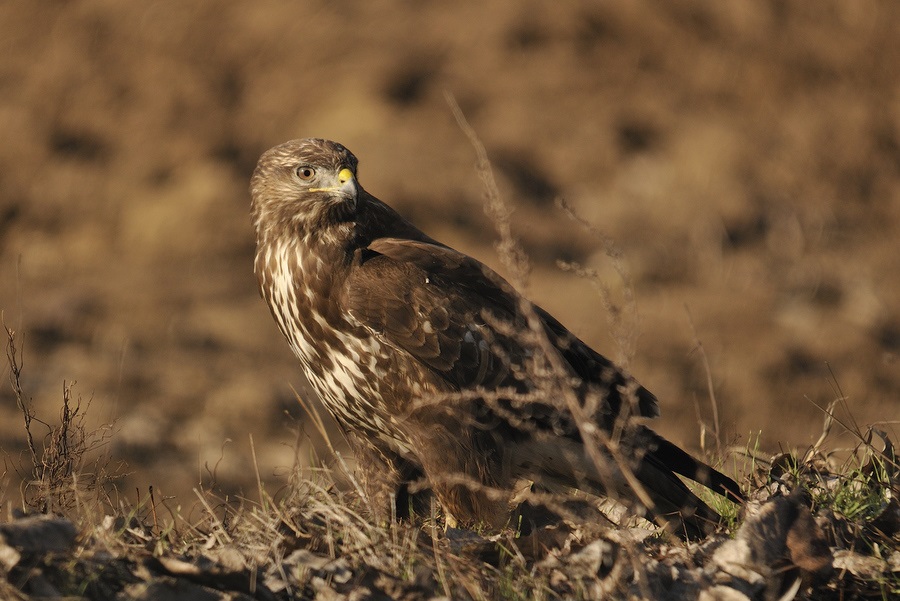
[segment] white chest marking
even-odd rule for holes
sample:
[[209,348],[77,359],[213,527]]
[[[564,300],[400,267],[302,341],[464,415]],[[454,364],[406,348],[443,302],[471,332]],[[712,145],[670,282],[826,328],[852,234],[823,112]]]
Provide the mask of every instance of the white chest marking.
[[[350,332],[360,330],[360,324],[347,321],[344,328],[331,323],[316,309],[317,299],[312,286],[296,286],[292,266],[305,266],[299,248],[290,246],[278,245],[267,250],[266,261],[272,272],[272,279],[269,283],[276,322],[300,362],[309,381],[322,401],[337,420],[354,429],[361,424],[387,443],[403,452],[408,452],[406,442],[389,435],[397,428],[389,428],[385,422],[386,417],[381,409],[381,383],[386,374],[377,361],[383,345],[373,336],[361,337]],[[305,290],[305,298],[301,308],[297,296],[297,289]]]

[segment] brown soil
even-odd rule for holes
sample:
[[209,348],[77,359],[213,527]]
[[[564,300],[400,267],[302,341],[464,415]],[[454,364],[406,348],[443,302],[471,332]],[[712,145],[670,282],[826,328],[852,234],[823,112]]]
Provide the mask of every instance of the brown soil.
[[[246,184],[260,151],[289,138],[314,135],[341,140],[361,158],[361,183],[435,236],[497,267],[472,149],[451,115],[444,94],[453,93],[487,148],[507,200],[516,207],[516,229],[535,262],[529,294],[595,347],[622,362],[662,400],[660,431],[688,447],[698,447],[698,408],[709,423],[709,375],[726,439],[742,444],[761,430],[763,447],[808,445],[818,435],[822,406],[842,393],[858,423],[900,419],[900,27],[900,6],[892,1],[652,2],[581,3],[503,2],[287,2],[217,3],[84,1],[59,3],[16,0],[0,3],[0,304],[5,322],[25,336],[23,386],[39,416],[51,421],[61,404],[63,381],[74,381],[98,423],[117,420],[110,455],[131,465],[123,492],[155,486],[160,493],[187,498],[209,467],[225,490],[256,488],[248,434],[253,436],[262,479],[277,482],[279,470],[293,461],[294,425],[303,418],[291,388],[303,389],[298,369],[255,289]],[[562,196],[621,249],[636,299],[636,320],[602,241],[583,231],[553,205]],[[11,466],[24,459],[21,417],[9,389],[0,391],[0,444]],[[623,313],[613,320],[589,282],[556,268],[560,258],[595,268]]]

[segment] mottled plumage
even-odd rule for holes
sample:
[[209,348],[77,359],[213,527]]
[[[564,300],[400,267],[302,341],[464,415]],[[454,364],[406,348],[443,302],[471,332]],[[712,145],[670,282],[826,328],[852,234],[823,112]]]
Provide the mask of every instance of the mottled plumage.
[[[692,478],[733,499],[740,499],[736,484],[646,428],[619,417],[633,412],[647,418],[659,415],[655,397],[572,334],[548,313],[524,300],[506,281],[477,261],[433,240],[360,187],[356,177],[357,159],[342,145],[317,138],[289,141],[262,154],[251,181],[252,216],[257,235],[256,271],[262,294],[316,392],[344,430],[367,469],[361,474],[381,511],[412,480],[424,477],[448,514],[465,523],[481,522],[500,527],[509,516],[508,493],[517,481],[530,480],[545,489],[568,487],[625,499],[634,497],[619,468],[607,453],[592,453],[599,439],[585,440],[586,424],[614,439],[652,502],[653,515],[666,517],[680,532],[699,536],[718,516],[694,496],[673,472]],[[574,406],[548,396],[561,383],[578,400]]]

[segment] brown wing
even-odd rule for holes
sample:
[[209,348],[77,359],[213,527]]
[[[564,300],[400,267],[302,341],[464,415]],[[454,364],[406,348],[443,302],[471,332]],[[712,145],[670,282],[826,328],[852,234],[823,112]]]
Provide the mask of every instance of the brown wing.
[[357,251],[356,262],[346,283],[342,300],[345,309],[394,347],[407,353],[428,366],[456,390],[501,386],[508,377],[508,362],[499,361],[497,345],[511,341],[499,340],[485,319],[486,312],[496,315],[498,319],[510,319],[512,301],[506,292],[488,282],[475,261],[457,252],[429,243],[395,239],[378,239],[365,250]]
[[[516,379],[514,367],[529,353],[520,339],[508,332],[527,326],[519,310],[520,297],[508,283],[481,263],[450,248],[426,242],[382,237],[357,253],[356,262],[344,289],[342,301],[346,310],[396,348],[406,352],[431,368],[457,391],[478,388],[512,387],[524,391],[529,384]],[[546,331],[575,374],[585,382],[602,385],[606,392],[609,414],[618,414],[622,390],[633,382],[609,361],[588,347],[545,311],[536,306]],[[655,397],[640,386],[632,385],[639,402],[639,412],[646,417],[658,415]]]

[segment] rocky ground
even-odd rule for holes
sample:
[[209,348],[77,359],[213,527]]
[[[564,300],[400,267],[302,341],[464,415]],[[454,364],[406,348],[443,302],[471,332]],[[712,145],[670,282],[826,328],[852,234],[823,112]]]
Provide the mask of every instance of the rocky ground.
[[900,471],[890,439],[871,431],[858,448],[856,470],[844,465],[837,472],[822,448],[803,457],[785,455],[762,459],[743,482],[750,490],[749,501],[719,532],[691,544],[643,527],[619,528],[569,519],[530,529],[527,524],[492,535],[441,526],[439,513],[415,523],[372,524],[365,517],[365,502],[338,487],[329,472],[298,474],[287,491],[273,499],[260,488],[258,500],[233,504],[206,492],[198,493],[204,512],[189,521],[170,503],[149,497],[139,506],[97,512],[97,497],[87,488],[68,487],[49,490],[44,500],[57,508],[56,515],[22,515],[0,526],[0,595],[9,600],[34,598],[162,600],[429,599],[630,599],[731,601],[889,599],[900,595]]

